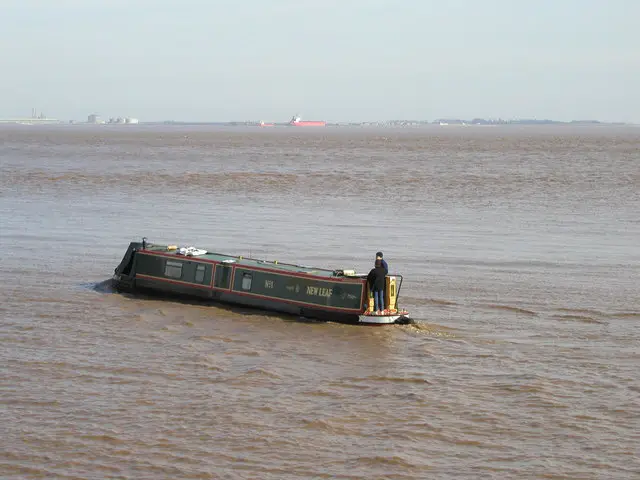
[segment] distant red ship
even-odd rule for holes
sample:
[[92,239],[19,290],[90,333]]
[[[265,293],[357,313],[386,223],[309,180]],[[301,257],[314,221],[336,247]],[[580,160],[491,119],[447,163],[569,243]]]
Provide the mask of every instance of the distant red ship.
[[260,124],[258,124],[262,127],[273,127],[274,125],[274,123],[265,123],[264,121],[260,121]]
[[326,122],[317,120],[311,121],[304,121],[298,116],[294,116],[289,123],[290,126],[326,126]]

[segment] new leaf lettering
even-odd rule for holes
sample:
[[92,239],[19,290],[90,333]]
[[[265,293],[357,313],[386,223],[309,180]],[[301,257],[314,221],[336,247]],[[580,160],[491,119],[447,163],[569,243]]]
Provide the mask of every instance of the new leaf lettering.
[[327,298],[331,296],[333,292],[333,288],[326,288],[310,286],[307,286],[307,295],[324,297],[328,297]]

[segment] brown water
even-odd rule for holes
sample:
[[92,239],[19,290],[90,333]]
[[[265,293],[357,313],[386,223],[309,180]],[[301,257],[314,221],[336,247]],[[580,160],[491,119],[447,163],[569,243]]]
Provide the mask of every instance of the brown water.
[[[640,476],[640,128],[427,128],[419,130],[275,129],[192,127],[0,127],[0,246],[4,254],[0,269],[0,477],[9,478],[235,479],[360,478],[425,479],[520,478],[622,479]],[[159,243],[175,243],[302,264],[369,271],[376,250],[383,250],[392,271],[404,274],[400,303],[418,322],[408,326],[367,327],[315,322],[258,312],[112,294],[107,282],[130,241],[144,237]]]

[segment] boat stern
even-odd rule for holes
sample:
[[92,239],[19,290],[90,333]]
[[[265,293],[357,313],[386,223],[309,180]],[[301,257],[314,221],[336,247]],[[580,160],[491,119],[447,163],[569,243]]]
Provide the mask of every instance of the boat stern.
[[396,274],[386,275],[385,284],[384,299],[385,309],[378,312],[374,311],[374,301],[372,291],[368,292],[362,312],[359,316],[359,323],[375,325],[390,324],[407,324],[412,323],[407,310],[401,309],[398,305],[398,300],[403,279],[402,275]]
[[413,322],[409,316],[409,312],[405,310],[398,310],[392,309],[390,310],[383,310],[380,314],[376,314],[376,312],[369,310],[365,311],[363,314],[359,315],[359,323],[364,324],[378,325],[391,324],[408,324]]

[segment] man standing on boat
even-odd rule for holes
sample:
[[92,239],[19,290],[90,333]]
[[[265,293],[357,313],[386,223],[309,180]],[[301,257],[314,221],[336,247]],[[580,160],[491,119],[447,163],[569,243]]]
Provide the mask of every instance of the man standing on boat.
[[381,315],[384,308],[384,295],[385,279],[387,271],[382,265],[382,261],[376,258],[375,266],[369,273],[367,277],[367,281],[370,290],[373,294],[374,300],[374,307],[375,315]]
[[[383,259],[383,252],[380,251],[376,253],[376,261],[380,261],[382,266],[385,270],[385,274],[388,275],[388,266],[387,262]],[[386,309],[388,307],[385,305],[386,299],[386,280],[385,280],[383,288],[382,299],[383,299],[382,304],[382,309]]]

